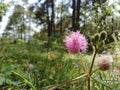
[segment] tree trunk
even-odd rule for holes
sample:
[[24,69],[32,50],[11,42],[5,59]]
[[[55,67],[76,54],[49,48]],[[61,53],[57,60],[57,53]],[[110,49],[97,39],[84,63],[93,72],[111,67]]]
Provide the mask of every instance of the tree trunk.
[[63,0],[62,1],[61,5],[62,3],[61,10],[60,20],[61,18],[60,23],[60,34],[62,34],[63,30],[62,31],[63,24],[62,20],[63,8]]
[[48,0],[47,1],[47,27],[48,39],[51,35],[51,30],[50,25],[51,27],[50,23],[49,16],[49,12],[48,8],[49,10],[48,3],[49,3]]
[[50,42],[51,31],[52,33],[51,23],[49,17],[49,1],[47,0],[47,29],[48,37],[47,50],[49,53],[50,44],[51,40]]
[[29,41],[31,38],[30,34],[31,28],[31,21],[30,17],[31,19],[31,14],[29,12],[29,26],[28,37]]
[[24,36],[23,40],[24,39],[25,42],[26,38],[25,28],[25,24],[23,20],[23,33],[22,33]]
[[22,34],[23,24],[21,27],[20,38],[21,40],[22,38]]
[[54,0],[51,0],[51,6],[52,10],[51,21],[51,29],[55,35],[55,30],[54,19],[55,15],[54,10]]
[[80,26],[80,22],[79,24],[80,18],[80,10],[81,6],[80,3],[81,5],[81,0],[77,0],[77,10],[76,23],[76,29],[79,30]]
[[75,6],[75,0],[72,0],[72,10],[73,8],[72,15],[72,30],[75,31],[76,31],[75,22],[75,13],[76,9],[75,11],[76,4]]

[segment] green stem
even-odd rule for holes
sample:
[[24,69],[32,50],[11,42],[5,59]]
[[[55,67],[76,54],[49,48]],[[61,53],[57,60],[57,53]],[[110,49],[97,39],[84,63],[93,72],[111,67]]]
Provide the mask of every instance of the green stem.
[[88,76],[88,90],[90,90],[90,76]]
[[97,52],[98,51],[95,51],[92,62],[89,73],[91,77],[91,74],[94,63]]
[[84,74],[80,76],[66,82],[64,82],[60,84],[54,86],[48,89],[49,90],[57,90],[55,89],[63,85],[73,83],[80,79],[84,77],[87,77],[88,75],[88,73],[87,73],[85,74]]
[[88,82],[88,90],[90,90],[90,82],[91,80],[90,79],[92,70],[94,63],[97,52],[96,48],[95,46],[95,51],[92,61],[91,66],[89,71]]

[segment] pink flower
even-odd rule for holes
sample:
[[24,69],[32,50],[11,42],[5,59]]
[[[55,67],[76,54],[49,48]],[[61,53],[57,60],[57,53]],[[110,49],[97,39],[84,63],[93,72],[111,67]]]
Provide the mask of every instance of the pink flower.
[[31,68],[33,68],[33,64],[29,64],[29,66],[28,64],[29,68],[33,69]]
[[71,32],[63,41],[65,44],[69,52],[74,53],[79,53],[81,50],[81,52],[85,52],[87,47],[87,43],[88,45],[87,40],[84,35],[80,34],[80,32],[78,31],[75,32]]

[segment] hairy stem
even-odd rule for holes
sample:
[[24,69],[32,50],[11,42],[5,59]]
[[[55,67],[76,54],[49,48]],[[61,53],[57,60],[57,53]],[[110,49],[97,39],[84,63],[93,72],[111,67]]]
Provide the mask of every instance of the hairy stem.
[[95,46],[95,51],[92,61],[89,72],[88,79],[88,90],[90,90],[90,80],[91,82],[90,78],[92,74],[91,74],[94,63],[97,52],[96,48]]
[[84,74],[78,77],[73,79],[66,82],[64,82],[60,84],[54,86],[48,89],[49,90],[54,90],[59,87],[63,85],[68,84],[75,82],[80,79],[84,77],[87,77],[88,75],[88,73]]

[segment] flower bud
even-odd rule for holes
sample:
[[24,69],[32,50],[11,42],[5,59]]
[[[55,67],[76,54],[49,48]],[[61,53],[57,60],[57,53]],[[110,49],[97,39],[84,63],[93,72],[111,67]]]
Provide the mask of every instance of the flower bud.
[[100,36],[97,32],[94,36],[94,39],[97,44],[98,40],[99,42]]
[[100,34],[100,40],[105,40],[107,37],[107,32],[105,31],[101,31]]
[[101,56],[98,60],[98,61],[97,65],[100,70],[105,71],[110,69],[112,65],[113,60],[112,56]]
[[99,33],[97,33],[91,37],[91,41],[92,45],[96,45],[99,41],[100,37]]

